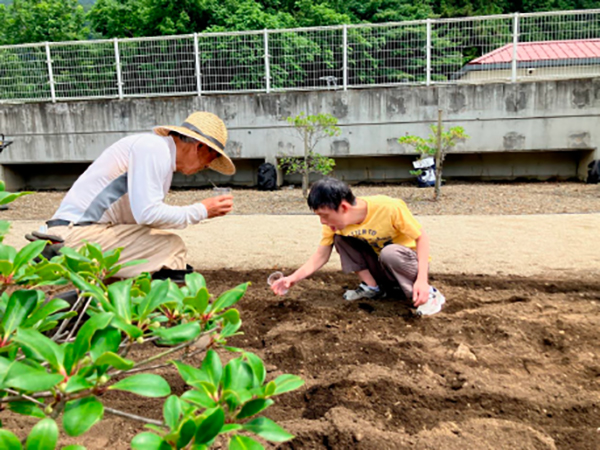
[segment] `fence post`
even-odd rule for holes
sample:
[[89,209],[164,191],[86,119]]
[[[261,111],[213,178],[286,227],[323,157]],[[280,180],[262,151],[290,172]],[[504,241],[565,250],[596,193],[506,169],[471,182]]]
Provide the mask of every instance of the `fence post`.
[[343,90],[347,92],[348,82],[348,50],[347,29],[347,25],[343,23]]
[[52,63],[49,43],[47,42],[46,41],[45,45],[47,64],[48,72],[49,76],[49,80],[51,95],[51,99],[54,104],[56,101],[55,87],[52,67]]
[[426,85],[429,86],[431,85],[431,51],[432,41],[431,37],[432,33],[432,26],[431,28],[432,20],[430,19],[426,19]]
[[514,83],[517,81],[517,65],[518,53],[519,31],[519,13],[514,13],[513,18],[513,44],[512,55],[511,78],[511,82]]
[[122,75],[120,58],[118,42],[117,38],[113,38],[115,55],[116,62],[117,82],[119,99],[123,99],[123,88]]
[[265,72],[266,88],[266,92],[270,94],[270,66],[269,53],[268,34],[268,30],[264,28],[264,56]]
[[202,89],[201,80],[200,64],[199,55],[199,47],[198,34],[194,32],[194,44],[195,64],[196,78],[197,88],[197,92],[198,96],[201,96]]

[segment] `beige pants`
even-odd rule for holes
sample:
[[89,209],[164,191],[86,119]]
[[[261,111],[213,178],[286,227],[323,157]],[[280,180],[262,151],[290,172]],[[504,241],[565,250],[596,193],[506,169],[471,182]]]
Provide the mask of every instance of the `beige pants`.
[[81,247],[85,241],[96,243],[105,251],[121,247],[123,248],[119,262],[123,263],[144,258],[147,262],[122,269],[116,276],[120,278],[127,278],[136,276],[143,272],[155,272],[164,267],[177,270],[186,268],[186,255],[187,251],[183,240],[177,235],[167,231],[140,225],[112,225],[98,224],[87,226],[66,226],[52,227],[47,230],[49,234],[59,236],[65,240],[65,246],[75,248]]

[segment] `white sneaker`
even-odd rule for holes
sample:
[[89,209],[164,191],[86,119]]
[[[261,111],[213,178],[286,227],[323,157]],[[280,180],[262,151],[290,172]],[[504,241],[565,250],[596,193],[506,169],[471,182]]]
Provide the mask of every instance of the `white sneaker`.
[[432,315],[438,313],[442,308],[445,302],[445,298],[437,289],[430,285],[430,289],[429,296],[427,302],[417,307],[417,315]]
[[377,290],[371,289],[365,282],[361,282],[357,289],[353,290],[348,290],[343,294],[343,298],[348,301],[353,301],[361,299],[372,299],[379,298],[382,294],[382,290]]

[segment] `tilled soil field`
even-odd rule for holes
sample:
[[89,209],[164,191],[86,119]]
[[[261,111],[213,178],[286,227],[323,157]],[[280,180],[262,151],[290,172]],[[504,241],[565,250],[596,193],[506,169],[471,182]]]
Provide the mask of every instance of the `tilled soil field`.
[[[335,273],[320,273],[294,287],[286,297],[274,297],[265,283],[268,271],[236,272],[204,272],[211,293],[217,294],[247,280],[253,283],[239,305],[245,334],[229,342],[263,357],[270,378],[286,372],[301,375],[307,384],[298,391],[282,395],[267,413],[297,436],[292,442],[278,446],[282,449],[443,449],[529,449],[598,450],[600,444],[600,281],[486,277],[461,274],[438,276],[431,281],[447,296],[447,307],[437,316],[418,318],[402,298],[348,303],[341,298],[344,287],[354,287],[354,277]],[[88,449],[124,449],[143,425],[111,416],[79,439],[67,441],[85,444]],[[161,418],[162,401],[113,393],[105,399],[105,405],[153,418]],[[5,427],[12,430],[28,427],[28,421],[3,411],[0,415]],[[173,369],[161,369],[160,373],[171,383],[174,393],[181,394],[186,387]],[[158,350],[147,344],[138,351],[146,355]]]

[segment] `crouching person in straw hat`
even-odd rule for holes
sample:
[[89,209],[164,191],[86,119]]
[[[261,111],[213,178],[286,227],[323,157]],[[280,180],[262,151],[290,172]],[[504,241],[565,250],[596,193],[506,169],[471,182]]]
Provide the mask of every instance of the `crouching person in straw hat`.
[[121,269],[117,277],[132,277],[144,272],[154,273],[156,278],[180,278],[191,269],[186,264],[186,248],[181,238],[165,229],[181,229],[209,218],[226,215],[233,209],[233,197],[229,195],[209,198],[188,206],[172,206],[164,203],[175,171],[190,175],[208,168],[229,176],[235,173],[235,166],[224,151],[227,138],[227,130],[222,120],[209,112],[195,112],[180,126],[159,126],[153,129],[154,133],[138,134],[123,138],[106,149],[75,182],[51,220],[47,221],[47,234],[66,246],[77,248],[86,241],[98,243],[104,251],[122,246],[121,262],[144,259],[148,262]]

